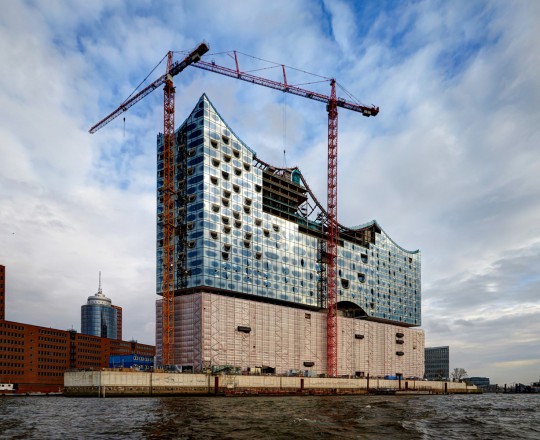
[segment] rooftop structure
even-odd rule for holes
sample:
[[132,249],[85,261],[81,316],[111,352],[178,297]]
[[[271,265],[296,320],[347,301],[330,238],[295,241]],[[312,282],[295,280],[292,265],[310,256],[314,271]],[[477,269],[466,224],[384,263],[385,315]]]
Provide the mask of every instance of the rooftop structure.
[[81,333],[114,339],[117,339],[118,321],[118,311],[112,304],[111,300],[103,294],[101,286],[101,273],[100,271],[98,292],[88,298],[86,305],[81,306]]

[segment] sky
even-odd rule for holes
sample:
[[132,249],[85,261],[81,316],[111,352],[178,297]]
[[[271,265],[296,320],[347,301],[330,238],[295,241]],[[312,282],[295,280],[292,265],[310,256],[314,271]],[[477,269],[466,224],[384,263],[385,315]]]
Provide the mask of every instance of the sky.
[[[248,1],[57,0],[0,0],[0,263],[7,267],[6,319],[61,329],[80,328],[80,306],[97,291],[99,270],[104,293],[124,309],[124,338],[155,344],[155,305],[156,135],[163,130],[162,90],[155,90],[121,117],[91,136],[87,129],[117,107],[170,51],[191,50],[205,39],[216,63],[231,66],[231,57],[222,53],[233,50],[338,80],[338,96],[381,107],[379,115],[371,119],[343,109],[339,112],[338,207],[340,223],[351,226],[375,219],[402,248],[422,251],[422,325],[428,346],[450,345],[450,368],[463,367],[470,376],[488,376],[494,384],[528,383],[540,379],[540,50],[540,1],[380,1],[304,0]],[[184,120],[204,91],[237,135],[266,162],[299,167],[321,202],[326,193],[327,114],[321,103],[267,89],[190,67],[176,77],[176,126]],[[329,85],[319,77],[288,69],[288,81],[329,95]],[[242,55],[238,58],[243,71],[272,65]],[[280,81],[280,71],[274,67],[257,73]],[[166,72],[162,62],[148,79],[152,80]]]

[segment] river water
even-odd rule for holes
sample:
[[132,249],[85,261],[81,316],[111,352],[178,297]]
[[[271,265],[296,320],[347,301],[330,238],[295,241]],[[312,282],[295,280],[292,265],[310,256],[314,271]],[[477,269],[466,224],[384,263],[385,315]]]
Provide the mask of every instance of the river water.
[[301,439],[474,439],[540,439],[540,395],[486,394],[485,395],[399,396],[215,397],[121,398],[0,397],[0,439]]

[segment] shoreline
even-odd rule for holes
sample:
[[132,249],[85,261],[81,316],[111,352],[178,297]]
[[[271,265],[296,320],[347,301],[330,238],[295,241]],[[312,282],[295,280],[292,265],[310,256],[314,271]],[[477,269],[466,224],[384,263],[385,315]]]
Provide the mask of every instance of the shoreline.
[[223,375],[196,374],[95,371],[89,372],[66,372],[64,378],[64,395],[71,397],[107,397],[190,396],[278,396],[371,395],[394,395],[398,396],[415,395],[473,394],[482,393],[476,386],[463,383],[410,380],[327,378],[271,376]]

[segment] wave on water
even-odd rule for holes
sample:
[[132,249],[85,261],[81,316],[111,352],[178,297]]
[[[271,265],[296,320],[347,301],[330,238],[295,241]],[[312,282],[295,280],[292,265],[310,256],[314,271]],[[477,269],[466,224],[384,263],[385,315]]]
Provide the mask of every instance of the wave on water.
[[242,397],[101,398],[29,397],[0,398],[0,439],[69,439],[73,438],[112,439],[300,439],[338,438],[343,439],[449,439],[464,440],[468,438],[493,439],[540,439],[540,395],[486,394],[482,395],[442,396],[368,396]]

